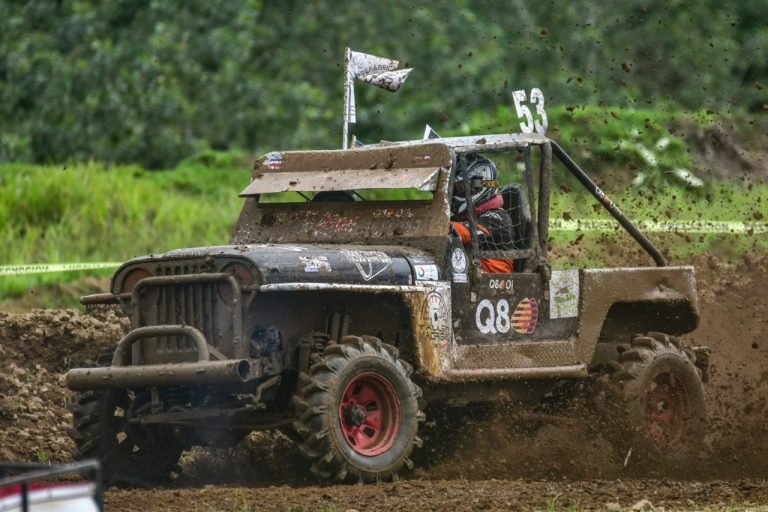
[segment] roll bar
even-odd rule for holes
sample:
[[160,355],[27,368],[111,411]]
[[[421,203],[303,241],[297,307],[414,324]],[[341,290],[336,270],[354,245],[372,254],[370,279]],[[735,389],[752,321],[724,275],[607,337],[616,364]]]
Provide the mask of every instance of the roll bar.
[[592,180],[575,162],[562,148],[558,143],[550,139],[553,153],[563,164],[579,181],[642,247],[653,259],[658,267],[663,267],[668,264],[660,252],[649,239],[644,236],[639,230],[623,213],[619,208]]

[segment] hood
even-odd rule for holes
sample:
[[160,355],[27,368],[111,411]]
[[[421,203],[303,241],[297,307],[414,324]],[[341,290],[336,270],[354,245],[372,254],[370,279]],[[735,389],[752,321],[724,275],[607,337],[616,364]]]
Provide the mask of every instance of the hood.
[[373,284],[410,285],[418,281],[437,280],[442,277],[434,259],[429,253],[401,246],[316,245],[255,244],[206,247],[175,250],[164,254],[137,258],[125,264],[117,271],[113,280],[113,289],[119,289],[122,281],[121,277],[139,266],[153,275],[210,272],[220,272],[228,265],[238,262],[243,263],[258,273],[258,283],[265,284],[308,282],[351,284]]

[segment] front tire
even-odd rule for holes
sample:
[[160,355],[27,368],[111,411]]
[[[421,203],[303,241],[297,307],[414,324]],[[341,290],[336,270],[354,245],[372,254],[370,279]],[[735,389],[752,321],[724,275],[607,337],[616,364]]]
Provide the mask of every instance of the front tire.
[[303,440],[299,447],[300,451],[311,463],[311,472],[323,481],[332,482],[348,480],[360,482],[397,480],[397,472],[404,466],[412,469],[413,465],[409,457],[414,446],[421,446],[421,439],[417,436],[418,424],[426,418],[420,408],[421,389],[411,381],[411,366],[400,360],[396,349],[371,336],[346,336],[337,344],[326,347],[320,361],[312,366],[308,375],[302,374],[297,392],[293,400],[298,415],[293,427]]
[[679,466],[692,463],[702,449],[705,430],[706,418],[703,388],[700,371],[695,365],[695,359],[692,352],[684,347],[677,338],[661,333],[651,333],[631,339],[631,347],[621,354],[618,362],[614,364],[612,379],[620,411],[620,424],[614,432],[614,444],[627,454],[631,447],[642,464],[657,468],[661,465]]
[[147,485],[160,482],[167,478],[176,466],[183,450],[183,446],[167,426],[144,426],[132,423],[129,419],[138,415],[151,404],[147,392],[135,393],[129,390],[92,390],[77,394],[69,405],[73,418],[73,427],[69,433],[76,445],[75,459],[95,458],[101,462],[104,480],[109,484],[128,485]]

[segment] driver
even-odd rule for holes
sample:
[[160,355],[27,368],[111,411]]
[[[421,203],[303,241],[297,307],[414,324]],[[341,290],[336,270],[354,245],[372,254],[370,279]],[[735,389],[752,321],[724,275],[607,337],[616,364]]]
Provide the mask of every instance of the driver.
[[[464,246],[471,245],[471,236],[467,214],[468,203],[466,187],[470,187],[469,194],[476,218],[478,243],[480,251],[508,250],[513,249],[513,225],[510,215],[503,208],[503,199],[499,191],[497,169],[492,161],[480,155],[468,155],[465,159],[461,159],[455,176],[451,210],[451,231],[460,237]],[[489,273],[513,273],[513,263],[512,259],[484,258],[480,260],[482,271]]]

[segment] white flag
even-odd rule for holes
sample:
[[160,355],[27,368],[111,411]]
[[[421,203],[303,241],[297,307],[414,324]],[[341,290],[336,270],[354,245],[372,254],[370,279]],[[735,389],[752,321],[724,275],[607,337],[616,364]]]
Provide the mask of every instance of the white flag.
[[399,61],[353,51],[347,49],[347,74],[346,83],[347,91],[346,122],[351,123],[356,123],[356,113],[354,91],[354,79],[359,80],[393,92],[397,91],[405,81],[412,69],[398,70]]
[[402,85],[412,70],[411,68],[401,70],[387,71],[376,74],[370,74],[359,76],[358,79],[366,83],[369,83],[392,92],[396,92]]
[[423,140],[434,139],[441,138],[437,132],[428,124],[426,124],[423,136]]

